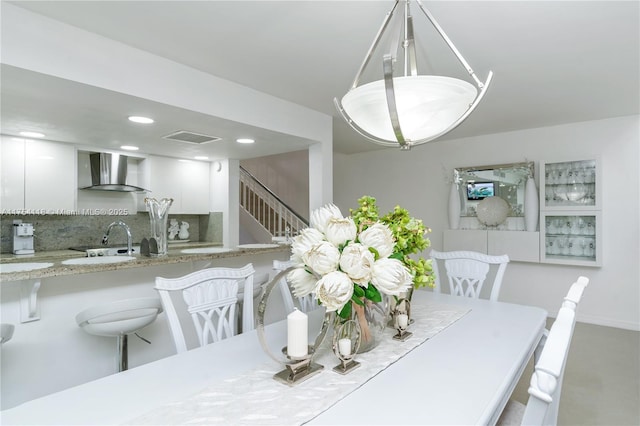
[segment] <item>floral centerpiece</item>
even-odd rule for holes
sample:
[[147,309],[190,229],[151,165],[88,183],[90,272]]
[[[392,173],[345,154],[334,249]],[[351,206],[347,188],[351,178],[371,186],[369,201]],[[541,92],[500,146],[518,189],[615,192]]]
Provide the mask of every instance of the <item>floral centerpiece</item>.
[[427,231],[421,221],[410,217],[407,211],[399,207],[383,217],[379,217],[374,197],[361,197],[359,209],[351,210],[352,217],[344,217],[337,206],[329,204],[312,212],[309,226],[293,239],[291,260],[295,268],[287,275],[295,297],[302,297],[312,293],[328,311],[336,311],[340,317],[346,319],[355,311],[362,329],[363,340],[367,339],[369,333],[364,316],[365,303],[377,303],[382,301],[382,294],[397,296],[415,286],[419,287],[433,283],[430,261],[410,259],[409,255],[427,248],[430,242],[424,236]]

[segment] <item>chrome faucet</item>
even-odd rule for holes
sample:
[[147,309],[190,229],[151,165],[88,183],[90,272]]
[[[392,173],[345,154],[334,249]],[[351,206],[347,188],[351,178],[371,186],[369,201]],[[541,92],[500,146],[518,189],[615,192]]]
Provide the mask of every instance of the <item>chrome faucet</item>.
[[109,235],[112,228],[116,226],[120,226],[124,228],[126,232],[127,236],[127,255],[131,256],[133,252],[132,241],[132,236],[131,231],[128,225],[127,225],[122,221],[119,220],[112,223],[108,226],[102,239],[102,244],[107,245],[108,243]]

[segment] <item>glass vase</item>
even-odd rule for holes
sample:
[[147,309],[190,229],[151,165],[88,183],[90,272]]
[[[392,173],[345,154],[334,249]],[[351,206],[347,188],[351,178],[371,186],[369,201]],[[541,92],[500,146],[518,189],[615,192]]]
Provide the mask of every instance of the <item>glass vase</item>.
[[[381,341],[386,324],[387,315],[384,302],[376,303],[365,299],[363,307],[352,302],[352,310],[350,319],[357,321],[360,327],[361,333],[361,339],[360,346],[357,353],[364,353],[369,351],[376,347]],[[345,320],[337,316],[336,330]]]
[[151,227],[151,238],[155,239],[157,246],[157,256],[166,256],[168,253],[168,241],[167,237],[168,225],[167,227],[169,209],[173,202],[173,199],[169,198],[164,198],[159,201],[154,198],[145,198],[145,204],[149,212],[150,223]]

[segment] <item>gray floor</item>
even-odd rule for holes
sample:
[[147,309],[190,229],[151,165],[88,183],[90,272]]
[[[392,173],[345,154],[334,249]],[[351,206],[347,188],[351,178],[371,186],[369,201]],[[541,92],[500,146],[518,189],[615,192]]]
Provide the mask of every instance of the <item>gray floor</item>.
[[[577,323],[574,333],[565,374],[560,403],[558,425],[603,425],[607,426],[628,425],[640,425],[640,332],[624,330],[581,323]],[[513,398],[525,404],[528,397],[527,390],[533,369],[531,362],[514,392]]]

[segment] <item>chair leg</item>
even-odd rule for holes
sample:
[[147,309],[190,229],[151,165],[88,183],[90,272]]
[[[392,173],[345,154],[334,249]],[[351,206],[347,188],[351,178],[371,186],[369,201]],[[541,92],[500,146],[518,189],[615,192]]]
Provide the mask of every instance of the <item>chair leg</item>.
[[118,371],[120,372],[128,370],[128,337],[125,333],[124,335],[120,335],[117,339],[118,351]]

